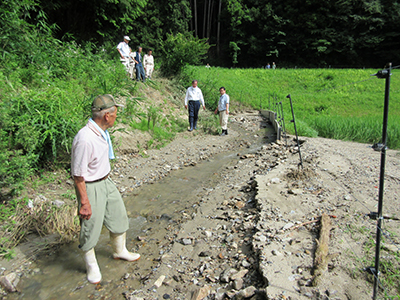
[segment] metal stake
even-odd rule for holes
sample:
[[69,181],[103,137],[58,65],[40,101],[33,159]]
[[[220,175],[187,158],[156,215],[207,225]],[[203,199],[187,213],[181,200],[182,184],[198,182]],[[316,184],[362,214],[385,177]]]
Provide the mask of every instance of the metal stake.
[[300,161],[299,166],[300,164],[302,169],[303,169],[303,165],[302,162],[300,146],[298,137],[296,125],[295,120],[294,112],[293,108],[292,101],[290,94],[285,97],[290,99],[290,100],[292,115],[293,119],[290,121],[294,123],[294,127],[295,131],[297,144],[298,148]]
[[373,272],[374,276],[373,299],[376,300],[378,291],[379,275],[380,252],[381,234],[381,226],[383,218],[382,213],[383,205],[384,183],[385,166],[387,138],[387,127],[388,119],[389,103],[390,81],[392,63],[389,63],[387,68],[378,72],[375,76],[386,79],[385,86],[385,91],[384,112],[383,119],[382,142],[383,146],[381,150],[380,180],[379,189],[378,216],[377,224],[376,243],[375,266]]

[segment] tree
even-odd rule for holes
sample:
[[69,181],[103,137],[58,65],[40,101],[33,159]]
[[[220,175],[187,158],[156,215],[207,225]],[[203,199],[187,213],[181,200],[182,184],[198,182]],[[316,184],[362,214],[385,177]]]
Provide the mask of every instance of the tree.
[[107,40],[121,39],[121,37],[134,29],[135,24],[135,20],[143,14],[148,0],[96,0],[92,1],[60,0],[42,1],[41,6],[49,17],[49,23],[58,25],[60,29],[57,33],[58,39],[73,39],[79,43],[90,41],[100,44]]
[[196,65],[200,64],[205,57],[210,46],[207,44],[205,39],[200,39],[194,36],[188,32],[186,33],[168,34],[167,38],[162,44],[162,59],[161,70],[163,74],[167,76],[176,75],[181,72],[185,65]]

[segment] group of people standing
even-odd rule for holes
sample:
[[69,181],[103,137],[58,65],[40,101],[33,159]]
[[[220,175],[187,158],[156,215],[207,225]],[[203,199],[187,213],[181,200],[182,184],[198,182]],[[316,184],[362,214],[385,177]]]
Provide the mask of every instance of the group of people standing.
[[[136,80],[145,82],[146,79],[151,79],[154,68],[154,58],[152,54],[152,50],[150,48],[147,53],[142,58],[142,47],[138,47],[137,51],[133,51],[129,45],[130,40],[129,36],[124,36],[123,41],[118,44],[117,49],[120,55],[120,59],[121,63],[125,66],[128,76],[132,79],[134,79],[134,73],[136,73]],[[133,71],[136,70],[136,72]]]
[[[267,65],[266,64],[265,69],[271,69],[271,66],[268,62]],[[276,65],[274,61],[272,64],[272,69],[276,69]]]
[[[193,79],[192,85],[187,89],[185,97],[185,108],[188,109],[189,121],[189,130],[190,132],[197,128],[198,116],[199,111],[201,105],[205,111],[205,104],[203,95],[201,90],[198,86],[198,81]],[[219,89],[220,95],[219,102],[217,107],[214,112],[216,114],[219,112],[220,123],[222,130],[221,136],[228,135],[227,126],[228,122],[229,110],[229,101],[230,99],[228,94],[226,94],[226,90],[224,86]]]

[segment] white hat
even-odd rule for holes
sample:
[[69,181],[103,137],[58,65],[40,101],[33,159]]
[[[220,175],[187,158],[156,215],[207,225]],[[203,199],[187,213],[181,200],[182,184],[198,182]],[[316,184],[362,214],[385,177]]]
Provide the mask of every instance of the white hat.
[[129,36],[124,36],[124,39],[130,41],[130,40]]

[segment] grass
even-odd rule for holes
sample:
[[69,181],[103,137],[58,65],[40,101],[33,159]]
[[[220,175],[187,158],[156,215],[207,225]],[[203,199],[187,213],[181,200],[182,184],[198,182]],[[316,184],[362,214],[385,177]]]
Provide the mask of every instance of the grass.
[[[256,69],[235,69],[194,67],[190,66],[185,69],[188,78],[197,78],[205,96],[207,107],[214,110],[219,96],[218,90],[221,85],[225,87],[233,102],[232,111],[240,104],[250,105],[253,109],[267,109],[274,110],[277,103],[282,102],[286,128],[290,133],[294,133],[293,123],[289,122],[292,118],[292,113],[288,96],[289,94],[292,100],[296,124],[299,134],[313,137],[317,136],[368,143],[381,142],[385,88],[385,80],[370,75],[376,74],[378,70],[366,69],[278,69],[274,70]],[[392,70],[389,110],[388,127],[388,147],[394,149],[400,149],[400,134],[398,125],[400,121],[400,70]]]
[[16,200],[12,200],[6,205],[0,205],[0,219],[1,223],[0,238],[0,258],[12,259],[16,253],[12,249],[29,234],[34,233],[43,236],[54,232],[58,233],[60,241],[65,242],[69,242],[73,240],[79,231],[79,220],[76,214],[77,210],[75,205],[71,206],[65,205],[61,207],[57,207],[46,201],[33,201],[26,198]]
[[[382,245],[386,242],[390,244],[391,242],[390,240],[386,240],[383,236],[382,240],[380,255],[379,271],[380,271],[379,277],[380,285],[384,288],[383,291],[385,299],[400,299],[400,251],[387,251]],[[365,254],[363,263],[367,266],[375,266],[375,239],[369,238],[364,244],[364,248]],[[395,292],[396,296],[390,296],[389,294],[393,295]]]

